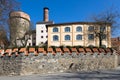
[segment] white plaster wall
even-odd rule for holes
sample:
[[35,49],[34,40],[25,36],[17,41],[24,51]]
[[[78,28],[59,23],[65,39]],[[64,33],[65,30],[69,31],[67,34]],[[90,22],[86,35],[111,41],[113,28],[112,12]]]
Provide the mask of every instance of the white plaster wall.
[[[33,42],[32,37],[32,35],[31,35],[26,38],[29,38],[27,42],[27,46],[32,46],[32,40]],[[29,45],[30,42],[31,45]]]
[[[38,46],[42,43],[41,42],[45,43],[46,42],[48,38],[45,36],[47,36],[47,32],[46,25],[44,24],[36,24],[36,46]],[[43,30],[43,33],[40,31]],[[40,37],[43,36],[43,38]]]

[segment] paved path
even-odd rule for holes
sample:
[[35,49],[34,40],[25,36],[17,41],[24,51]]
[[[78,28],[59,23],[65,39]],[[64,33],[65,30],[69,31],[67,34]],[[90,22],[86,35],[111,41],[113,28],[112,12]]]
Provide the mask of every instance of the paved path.
[[16,76],[12,77],[11,75],[11,77],[9,76],[5,77],[7,76],[2,76],[1,75],[0,80],[120,80],[120,69],[118,70],[109,70],[105,71],[107,70],[101,71],[97,72],[99,71],[87,72],[73,73],[63,73],[51,74],[39,75],[35,75],[21,76]]

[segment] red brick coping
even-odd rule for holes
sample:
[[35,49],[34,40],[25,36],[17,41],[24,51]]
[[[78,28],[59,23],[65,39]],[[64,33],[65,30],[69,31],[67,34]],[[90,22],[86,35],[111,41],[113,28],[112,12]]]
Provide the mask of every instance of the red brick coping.
[[109,53],[110,53],[112,56],[113,52],[110,48],[102,49],[104,48],[91,48],[93,49],[89,48],[61,48],[63,49],[59,48],[54,48],[56,49],[51,48],[47,48],[47,50],[46,50],[43,48],[36,48],[38,49],[32,48],[23,48],[17,49],[19,48],[15,48],[13,49],[9,49],[3,50],[5,49],[0,49],[0,56],[5,56],[6,55],[10,56],[14,54],[14,55],[18,56],[21,52],[22,53],[26,56],[27,56],[31,53],[32,53],[36,56],[38,56],[40,54],[47,55],[49,53],[53,55],[57,55],[55,54],[60,53],[62,55],[66,54],[67,52],[69,55],[74,54],[78,54],[76,55],[81,54],[85,54],[83,55],[89,54],[94,55],[92,54],[97,53],[99,55],[102,53],[105,55]]

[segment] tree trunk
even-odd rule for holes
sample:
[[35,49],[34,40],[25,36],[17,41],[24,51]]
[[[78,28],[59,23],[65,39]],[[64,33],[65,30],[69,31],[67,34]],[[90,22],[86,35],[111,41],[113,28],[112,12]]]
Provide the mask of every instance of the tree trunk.
[[99,38],[99,47],[102,47],[102,35],[100,33]]

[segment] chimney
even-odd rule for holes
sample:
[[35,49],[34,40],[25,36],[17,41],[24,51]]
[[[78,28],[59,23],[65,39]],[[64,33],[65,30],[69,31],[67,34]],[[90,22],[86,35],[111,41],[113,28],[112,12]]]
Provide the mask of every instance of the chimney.
[[48,22],[49,20],[49,8],[45,7],[44,10],[43,16],[44,15],[43,21]]

